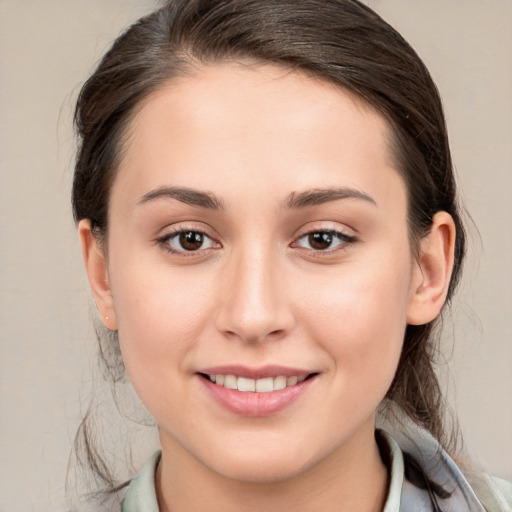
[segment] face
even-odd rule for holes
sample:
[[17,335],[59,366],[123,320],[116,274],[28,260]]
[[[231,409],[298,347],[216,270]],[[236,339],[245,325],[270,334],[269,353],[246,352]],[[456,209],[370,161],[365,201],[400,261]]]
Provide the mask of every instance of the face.
[[408,239],[406,189],[388,150],[386,123],[380,115],[342,89],[272,66],[252,67],[228,64],[202,68],[196,75],[173,81],[150,96],[132,121],[126,151],[112,190],[109,218],[107,271],[124,362],[133,386],[159,425],[164,457],[166,453],[233,478],[254,481],[274,480],[304,472],[319,464],[349,457],[373,437],[374,415],[393,378],[401,350],[413,285],[414,263]]

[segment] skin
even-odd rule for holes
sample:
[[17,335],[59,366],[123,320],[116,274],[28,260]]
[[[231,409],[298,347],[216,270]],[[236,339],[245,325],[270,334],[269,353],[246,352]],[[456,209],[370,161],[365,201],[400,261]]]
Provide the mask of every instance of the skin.
[[[232,63],[201,68],[196,74],[172,81],[146,99],[130,126],[126,150],[113,186],[109,208],[108,258],[94,240],[87,219],[79,227],[86,268],[96,303],[107,327],[118,331],[127,372],[139,397],[158,422],[163,456],[155,479],[161,510],[324,510],[379,511],[385,503],[388,476],[374,438],[375,411],[390,385],[397,366],[407,323],[423,324],[435,318],[444,303],[453,261],[454,229],[451,217],[442,211],[435,216],[430,234],[420,241],[420,254],[412,254],[409,237],[406,190],[389,150],[387,124],[379,113],[346,91],[302,75],[271,66],[250,67]],[[209,397],[197,373],[202,367],[239,363],[253,368],[275,363],[318,373],[305,394],[279,413],[259,419],[233,414]],[[163,187],[176,187],[209,193],[222,208],[207,208],[158,194]],[[179,228],[206,233],[205,244],[195,251],[181,251],[177,239],[161,239]],[[345,195],[315,204],[290,207],[293,198],[319,190],[343,190]],[[326,230],[342,233],[327,249],[313,249],[307,234]]]

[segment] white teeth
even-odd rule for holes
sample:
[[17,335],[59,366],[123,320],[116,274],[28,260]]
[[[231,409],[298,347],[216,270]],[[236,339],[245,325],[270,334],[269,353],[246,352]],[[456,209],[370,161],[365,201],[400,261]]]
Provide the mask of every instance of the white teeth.
[[256,381],[253,379],[238,377],[237,383],[237,387],[239,391],[243,391],[245,392],[249,391],[254,392],[256,389]]
[[283,389],[286,387],[287,382],[287,378],[283,376],[279,376],[274,379],[274,390],[278,390]]
[[225,378],[224,383],[224,387],[229,388],[227,389],[232,389],[236,390],[237,388],[237,379],[235,376],[231,375],[226,375]]
[[296,376],[292,377],[288,377],[286,385],[289,386],[293,386],[297,384],[298,382],[298,377],[294,377]]
[[283,389],[287,387],[292,387],[302,382],[307,378],[307,374],[299,376],[286,377],[282,376],[262,378],[257,380],[243,377],[237,377],[233,375],[208,375],[210,381],[226,388],[246,392],[251,392],[266,393]]
[[264,378],[256,380],[256,391],[259,392],[272,392],[274,389],[273,378],[271,377],[267,377],[269,378]]

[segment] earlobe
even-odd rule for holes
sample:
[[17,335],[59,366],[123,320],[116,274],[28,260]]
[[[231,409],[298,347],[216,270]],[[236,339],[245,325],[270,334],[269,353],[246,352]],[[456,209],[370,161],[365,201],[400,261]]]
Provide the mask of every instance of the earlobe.
[[97,240],[91,230],[89,219],[84,219],[79,222],[78,229],[85,269],[96,306],[103,322],[106,327],[111,330],[117,330],[117,323],[112,295],[109,282],[107,264],[104,253]]
[[446,212],[442,211],[437,213],[434,217],[429,234],[420,240],[419,252],[412,275],[409,301],[407,313],[407,323],[411,325],[422,325],[433,321],[439,314],[446,300],[448,290],[454,262],[454,254],[456,230],[452,217]]

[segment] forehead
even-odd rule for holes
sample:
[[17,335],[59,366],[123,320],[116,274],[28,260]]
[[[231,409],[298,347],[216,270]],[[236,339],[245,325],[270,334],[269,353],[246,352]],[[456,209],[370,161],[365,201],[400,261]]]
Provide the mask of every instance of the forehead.
[[250,66],[239,62],[199,67],[192,74],[173,79],[147,97],[132,120],[129,127],[126,148],[114,189],[119,188],[128,181],[141,191],[163,185],[162,181],[171,180],[173,185],[210,189],[218,185],[218,178],[228,176],[232,190],[256,181],[264,181],[275,190],[288,187],[308,188],[318,186],[318,179],[336,187],[342,178],[344,185],[359,187],[386,181],[386,173],[376,173],[376,167],[389,169],[393,167],[388,141],[390,131],[384,118],[374,108],[345,89],[307,75],[272,65]]
[[[144,100],[139,107],[130,127],[132,132],[149,119],[158,116],[163,120],[164,109],[170,110],[177,121],[183,113],[189,123],[198,121],[196,128],[237,129],[242,123],[246,129],[250,126],[260,133],[262,126],[268,130],[270,122],[281,116],[281,125],[294,123],[295,127],[314,128],[313,123],[332,123],[337,114],[350,115],[350,111],[367,120],[365,130],[371,125],[387,137],[390,128],[384,118],[372,105],[350,90],[309,74],[275,65],[237,62],[225,62],[196,67],[189,73],[174,78],[166,82]],[[276,131],[281,126],[275,125]]]

